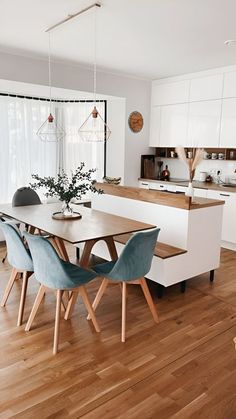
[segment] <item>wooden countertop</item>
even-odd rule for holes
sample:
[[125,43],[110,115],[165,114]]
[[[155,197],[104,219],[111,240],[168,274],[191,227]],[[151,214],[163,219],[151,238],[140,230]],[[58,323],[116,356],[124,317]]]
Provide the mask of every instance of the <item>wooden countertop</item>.
[[156,191],[133,187],[114,185],[106,183],[95,183],[97,188],[103,189],[104,193],[111,195],[142,201],[155,203],[160,205],[169,206],[182,209],[189,210],[197,209],[224,204],[224,200],[217,200],[202,198],[195,197],[192,203],[189,197],[187,197],[183,194],[177,194],[160,191]]
[[[229,192],[233,192],[236,193],[236,187],[225,187],[221,185],[219,185],[213,182],[207,182],[193,181],[193,186],[194,188],[214,190],[218,190],[225,193]],[[162,180],[153,179],[139,178],[138,180],[146,182],[153,182],[165,184],[171,184],[179,186],[185,186],[187,187],[189,182],[187,180],[185,181],[178,179],[171,179],[171,180],[167,182]]]

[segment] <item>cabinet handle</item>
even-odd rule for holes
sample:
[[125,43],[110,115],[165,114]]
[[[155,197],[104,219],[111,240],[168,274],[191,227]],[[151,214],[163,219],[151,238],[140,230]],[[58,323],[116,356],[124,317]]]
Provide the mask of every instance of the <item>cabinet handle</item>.
[[220,196],[229,197],[231,196],[228,194],[220,193]]
[[165,188],[165,185],[159,185],[160,188]]
[[145,186],[148,186],[148,183],[142,183],[144,182],[140,183]]

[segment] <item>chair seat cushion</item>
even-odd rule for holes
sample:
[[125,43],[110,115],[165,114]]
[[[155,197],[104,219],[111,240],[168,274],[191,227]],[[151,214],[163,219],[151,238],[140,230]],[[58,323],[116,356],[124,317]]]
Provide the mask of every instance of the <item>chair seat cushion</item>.
[[116,262],[117,261],[109,261],[111,262],[106,262],[101,264],[95,265],[97,266],[92,267],[92,270],[96,272],[99,276],[109,277],[109,274],[113,268]]
[[73,264],[72,263],[61,260],[63,267],[63,268],[70,279],[70,285],[68,282],[68,289],[73,287],[73,283],[75,288],[85,284],[89,282],[94,279],[97,275],[96,273],[90,270],[85,269]]

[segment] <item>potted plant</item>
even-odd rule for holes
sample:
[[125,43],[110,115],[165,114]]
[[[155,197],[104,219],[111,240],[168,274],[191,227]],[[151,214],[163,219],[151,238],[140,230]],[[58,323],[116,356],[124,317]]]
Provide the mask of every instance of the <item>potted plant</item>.
[[98,189],[93,185],[97,182],[92,179],[92,175],[97,169],[90,169],[86,172],[84,168],[86,164],[82,161],[75,171],[72,171],[70,176],[63,170],[54,177],[41,177],[37,174],[33,174],[32,177],[36,182],[30,184],[31,188],[35,190],[43,187],[47,189],[47,191],[45,194],[46,197],[56,197],[63,202],[62,209],[62,213],[65,217],[73,215],[73,209],[71,203],[73,199],[81,199],[83,195],[90,191],[94,193],[103,193],[102,189]]

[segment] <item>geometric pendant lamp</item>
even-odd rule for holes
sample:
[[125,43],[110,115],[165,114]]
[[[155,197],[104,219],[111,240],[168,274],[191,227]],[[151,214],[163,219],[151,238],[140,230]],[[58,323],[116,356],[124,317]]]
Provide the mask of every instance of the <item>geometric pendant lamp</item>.
[[37,136],[44,142],[56,142],[62,140],[65,135],[65,132],[63,128],[57,122],[55,118],[52,114],[52,97],[51,93],[52,89],[51,82],[51,47],[50,32],[48,32],[49,37],[48,40],[49,40],[48,47],[48,66],[49,86],[50,104],[50,108],[49,115],[46,120],[40,127],[37,132]]
[[82,141],[89,142],[106,142],[109,138],[111,134],[111,130],[105,122],[96,107],[96,85],[97,80],[96,45],[96,39],[97,41],[96,32],[96,12],[97,8],[95,6],[94,13],[94,72],[93,82],[94,86],[94,106],[91,112],[85,121],[81,126],[78,131],[78,133]]
[[57,124],[55,119],[51,113],[51,111],[47,119],[41,126],[38,130],[37,132],[37,136],[44,142],[56,142],[62,140],[65,135],[65,132],[63,128],[58,124]]
[[82,141],[89,142],[103,142],[108,140],[111,134],[111,131],[98,111],[95,105],[93,109],[93,110],[82,125],[79,130],[79,134]]

